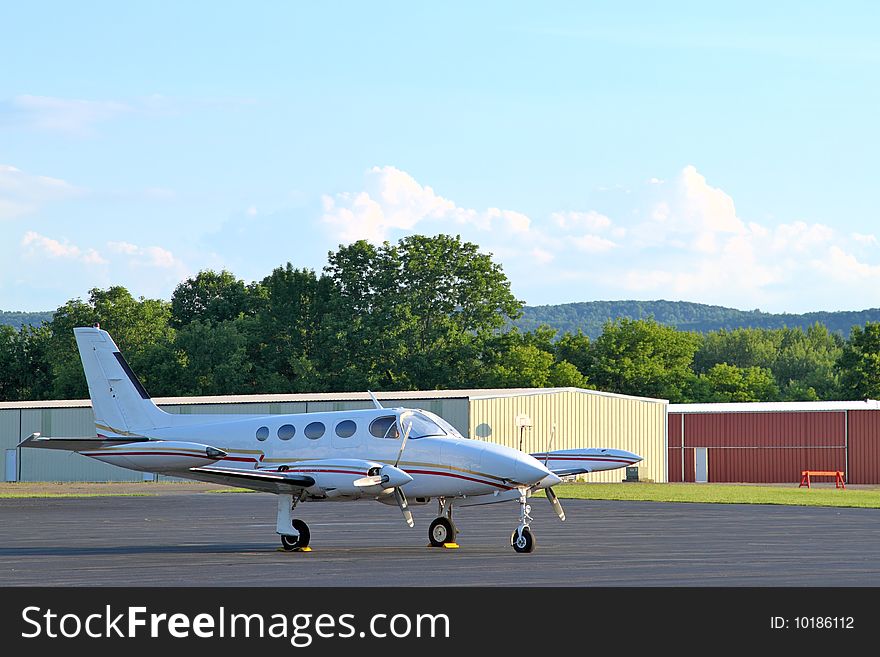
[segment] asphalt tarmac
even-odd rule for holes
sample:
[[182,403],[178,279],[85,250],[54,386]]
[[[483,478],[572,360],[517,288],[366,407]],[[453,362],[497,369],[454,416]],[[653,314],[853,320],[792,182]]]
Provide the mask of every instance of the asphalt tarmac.
[[395,586],[848,586],[880,586],[880,510],[773,506],[562,500],[568,519],[560,523],[544,499],[531,499],[537,548],[533,554],[516,554],[509,545],[509,537],[517,523],[518,507],[512,503],[456,510],[460,549],[427,548],[427,529],[436,512],[436,504],[413,508],[416,528],[407,528],[397,508],[373,503],[307,503],[296,510],[311,528],[311,553],[283,553],[274,530],[275,497],[263,494],[184,493],[151,497],[109,497],[65,499],[0,499],[0,586],[90,585],[109,586]]

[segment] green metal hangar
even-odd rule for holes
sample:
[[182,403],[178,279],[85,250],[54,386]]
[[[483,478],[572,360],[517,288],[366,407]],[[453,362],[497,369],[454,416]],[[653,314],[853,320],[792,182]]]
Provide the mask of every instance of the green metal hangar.
[[[376,393],[382,404],[389,407],[417,407],[436,413],[448,421],[466,436],[519,448],[532,453],[546,450],[552,427],[556,426],[551,449],[598,447],[629,450],[644,457],[639,466],[639,479],[665,482],[667,476],[666,401],[573,388],[549,388],[545,389],[488,389]],[[0,402],[0,460],[5,481],[137,481],[152,476],[101,463],[74,453],[49,450],[16,449],[18,442],[35,432],[51,437],[96,435],[90,401]],[[174,398],[158,398],[154,400],[166,412],[186,414],[285,414],[370,408],[372,403],[367,392]],[[621,469],[588,475],[589,481],[620,482],[625,474]]]

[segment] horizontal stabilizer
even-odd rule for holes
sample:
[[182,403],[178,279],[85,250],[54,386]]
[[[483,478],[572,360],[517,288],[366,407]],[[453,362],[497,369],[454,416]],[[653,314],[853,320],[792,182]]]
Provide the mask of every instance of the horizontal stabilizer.
[[123,438],[115,438],[51,437],[42,437],[40,433],[35,433],[20,442],[17,446],[20,447],[74,451],[97,450],[102,448],[123,445],[132,443],[149,442],[149,438],[141,436],[130,436]]
[[315,485],[315,479],[311,476],[287,472],[270,472],[217,467],[197,467],[188,469],[185,477],[211,483],[247,488],[255,491],[285,494],[297,493],[301,490]]

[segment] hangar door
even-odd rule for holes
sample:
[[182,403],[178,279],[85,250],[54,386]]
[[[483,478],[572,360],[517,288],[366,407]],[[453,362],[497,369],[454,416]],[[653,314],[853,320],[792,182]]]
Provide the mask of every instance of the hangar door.
[[708,448],[695,448],[695,483],[708,483]]

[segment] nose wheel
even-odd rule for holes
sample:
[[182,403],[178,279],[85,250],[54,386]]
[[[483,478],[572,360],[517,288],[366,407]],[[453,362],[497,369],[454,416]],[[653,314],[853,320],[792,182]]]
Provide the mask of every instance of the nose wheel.
[[517,553],[529,553],[533,551],[535,547],[535,539],[529,527],[519,527],[511,534],[511,544]]
[[520,524],[514,531],[511,536],[511,545],[517,553],[531,553],[535,548],[535,538],[529,526],[532,519],[530,515],[531,508],[527,501],[528,488],[520,488]]

